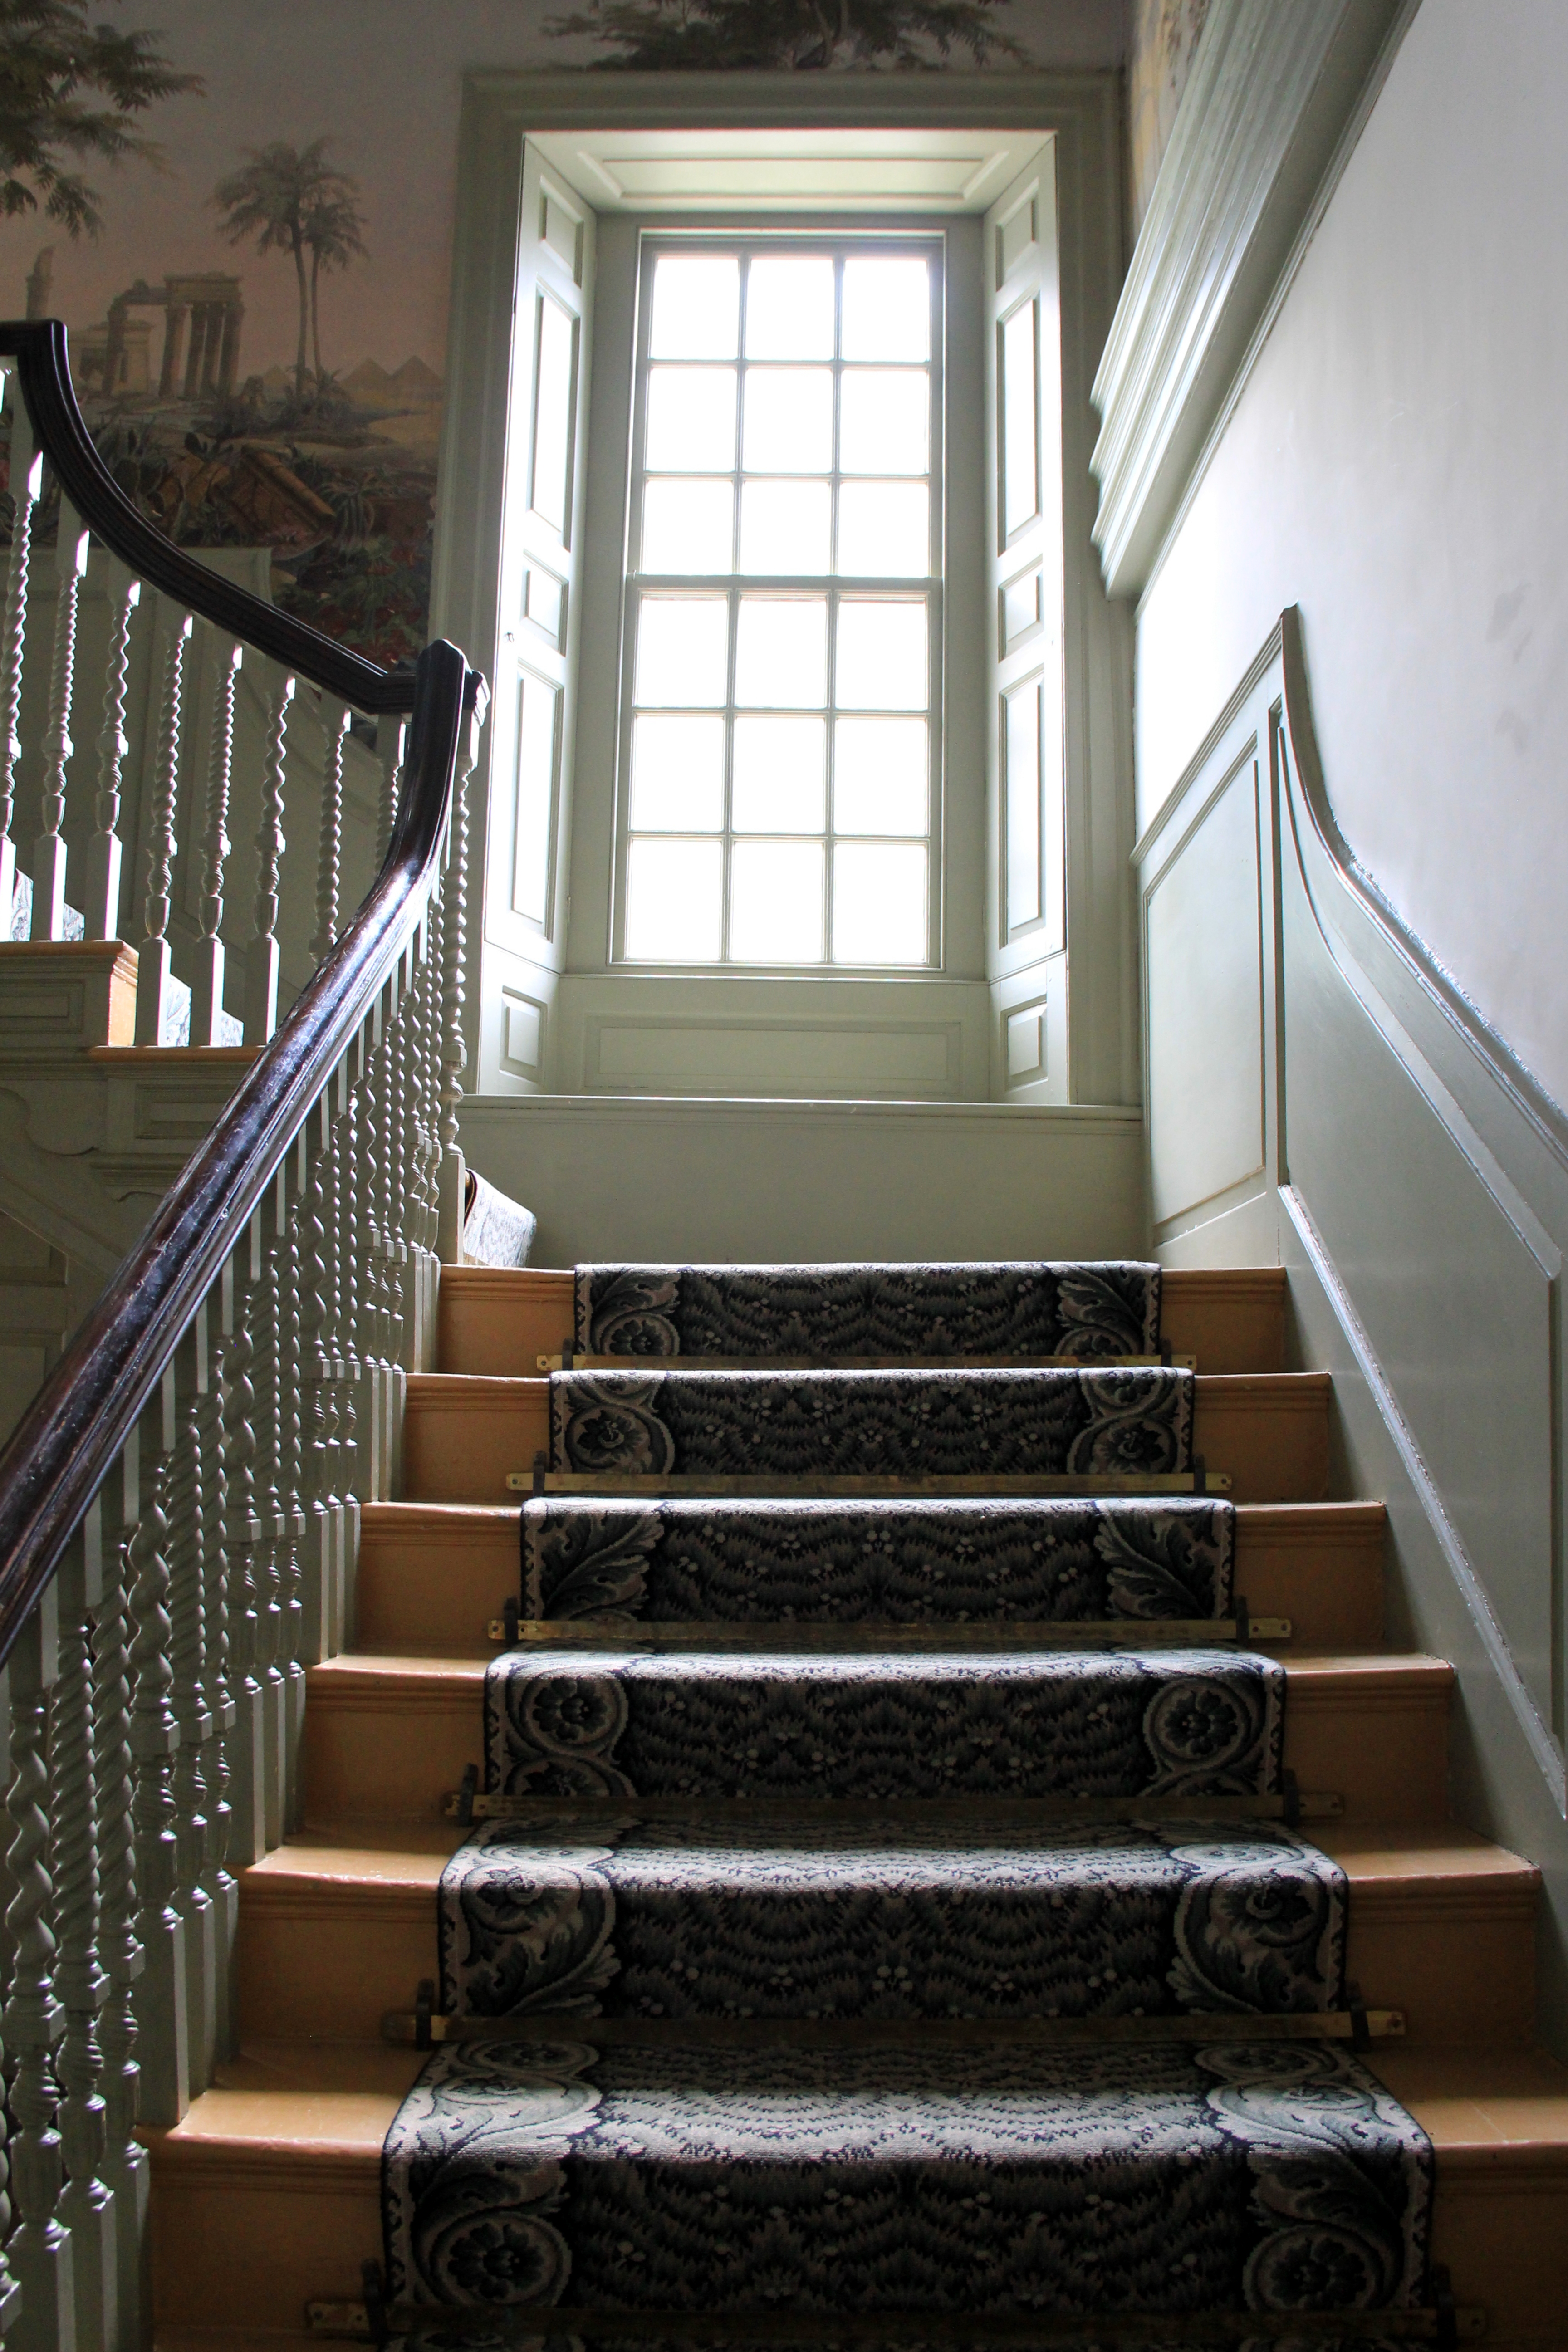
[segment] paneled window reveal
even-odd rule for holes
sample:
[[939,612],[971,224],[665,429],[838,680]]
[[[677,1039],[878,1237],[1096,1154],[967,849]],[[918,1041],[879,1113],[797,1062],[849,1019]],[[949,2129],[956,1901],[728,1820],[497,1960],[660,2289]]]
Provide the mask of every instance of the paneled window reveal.
[[621,749],[617,954],[629,962],[918,969],[939,959],[942,245],[931,238],[773,238],[645,242],[640,288]]

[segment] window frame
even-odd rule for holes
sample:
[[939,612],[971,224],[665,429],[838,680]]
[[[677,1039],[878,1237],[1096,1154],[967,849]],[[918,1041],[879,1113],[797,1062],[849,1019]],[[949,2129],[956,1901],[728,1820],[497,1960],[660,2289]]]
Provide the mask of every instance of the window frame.
[[[618,632],[619,653],[607,960],[612,973],[664,978],[918,980],[942,974],[947,920],[945,685],[948,551],[947,431],[948,235],[941,224],[862,225],[847,219],[773,224],[718,216],[699,222],[644,224],[637,233]],[[766,249],[794,252],[925,251],[931,258],[930,532],[934,570],[923,579],[879,575],[641,574],[639,570],[653,271],[661,252],[754,252]],[[625,948],[630,826],[631,743],[637,638],[634,614],[645,595],[723,593],[729,601],[722,832],[716,835],[663,835],[661,838],[720,839],[722,860],[720,957],[695,962],[629,958]],[[827,598],[826,761],[824,833],[777,837],[824,844],[823,960],[780,963],[728,957],[732,824],[735,607],[742,593]],[[861,963],[832,961],[834,843],[894,837],[835,834],[833,824],[833,698],[837,607],[844,595],[925,602],[927,612],[928,828],[924,835],[898,837],[923,841],[927,855],[926,953],[919,963]],[[733,465],[737,561],[742,448],[738,426]],[[838,483],[837,399],[836,391],[833,481]],[[737,354],[739,413],[747,360]],[[831,362],[836,383],[847,363],[837,352]]]

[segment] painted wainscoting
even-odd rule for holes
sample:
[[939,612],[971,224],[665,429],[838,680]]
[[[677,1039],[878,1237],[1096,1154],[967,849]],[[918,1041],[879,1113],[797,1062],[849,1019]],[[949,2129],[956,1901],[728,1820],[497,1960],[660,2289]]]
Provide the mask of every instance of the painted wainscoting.
[[1142,914],[1151,1204],[1156,1253],[1169,1265],[1288,1265],[1298,1362],[1336,1374],[1336,1492],[1385,1496],[1392,1515],[1390,1635],[1452,1658],[1461,1677],[1455,1799],[1463,1814],[1543,1866],[1542,2013],[1555,2040],[1568,2046],[1568,1790],[1565,1785],[1563,1257],[1568,1247],[1568,1118],[1535,1085],[1359,869],[1334,821],[1313,736],[1300,615],[1287,611],[1135,852]]

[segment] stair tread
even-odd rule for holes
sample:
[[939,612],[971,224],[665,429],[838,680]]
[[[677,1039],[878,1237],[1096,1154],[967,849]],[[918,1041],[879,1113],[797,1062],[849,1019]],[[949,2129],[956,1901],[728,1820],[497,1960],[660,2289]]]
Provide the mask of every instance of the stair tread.
[[[1360,1916],[1420,1907],[1422,1898],[1462,1895],[1493,1908],[1532,1909],[1541,1880],[1536,1865],[1458,1824],[1395,1823],[1374,1825],[1306,1825],[1310,1841],[1344,1868]],[[401,1899],[423,1914],[460,1842],[447,1825],[388,1822],[384,1827],[355,1822],[336,1832],[329,1826],[296,1835],[245,1872],[241,1897],[247,1906],[287,1908],[309,1898],[311,1908],[349,1907]]]
[[[398,2105],[425,2063],[421,2053],[381,2043],[257,2042],[221,2070],[219,2083],[195,2100],[183,2122],[162,2134],[150,2134],[156,2159],[197,2162],[222,2155],[268,2165],[320,2151],[363,2167],[367,2179],[379,2179],[382,2145]],[[1543,2052],[1453,2048],[1393,2049],[1378,2047],[1373,2069],[1428,2133],[1448,2174],[1515,2158],[1547,2161],[1555,2171],[1568,2171],[1568,2069]]]

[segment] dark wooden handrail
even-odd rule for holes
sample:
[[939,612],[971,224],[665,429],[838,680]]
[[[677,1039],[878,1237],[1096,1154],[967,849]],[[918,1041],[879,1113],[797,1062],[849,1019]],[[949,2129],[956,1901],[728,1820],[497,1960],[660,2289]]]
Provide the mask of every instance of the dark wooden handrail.
[[383,868],[355,917],[316,971],[47,1380],[0,1458],[0,1664],[5,1659],[220,1268],[412,931],[428,894],[447,818],[466,710],[482,706],[485,688],[455,646],[439,641],[426,648],[416,666],[410,740],[398,815]]
[[367,713],[411,711],[415,706],[415,678],[410,673],[387,670],[210,570],[180,548],[143,516],[103,465],[82,416],[69,376],[67,329],[59,320],[0,322],[0,355],[12,357],[38,443],[65,493],[89,530],[143,581],[230,634],[254,646],[301,677]]

